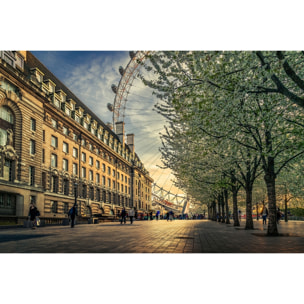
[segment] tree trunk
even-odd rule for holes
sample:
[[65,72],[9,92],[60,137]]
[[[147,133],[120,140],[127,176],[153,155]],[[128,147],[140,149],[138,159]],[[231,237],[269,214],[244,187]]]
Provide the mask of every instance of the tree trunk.
[[212,220],[215,221],[217,220],[216,213],[216,203],[214,200],[212,203]]
[[246,222],[245,229],[249,229],[253,230],[254,228],[252,216],[252,186],[247,185],[246,189]]
[[274,167],[274,163],[271,159],[268,163],[268,172],[265,174],[264,179],[266,183],[268,200],[268,207],[269,211],[268,218],[268,228],[267,235],[272,236],[277,236],[278,234],[277,224],[276,203],[275,181]]
[[233,211],[233,226],[240,226],[240,224],[238,214],[238,206],[237,199],[238,189],[236,185],[235,187],[235,178],[232,177],[231,179],[232,185],[231,189],[232,193],[232,197]]
[[222,221],[221,220],[221,206],[220,195],[218,195],[218,222]]
[[229,212],[228,199],[228,192],[225,188],[224,193],[224,198],[226,210],[226,224],[230,224]]
[[223,192],[222,192],[220,197],[221,197],[222,214],[221,222],[224,223],[225,223],[225,205]]
[[285,205],[285,213],[284,218],[285,222],[288,222],[288,217],[287,202],[287,194],[285,194],[285,201],[284,199]]

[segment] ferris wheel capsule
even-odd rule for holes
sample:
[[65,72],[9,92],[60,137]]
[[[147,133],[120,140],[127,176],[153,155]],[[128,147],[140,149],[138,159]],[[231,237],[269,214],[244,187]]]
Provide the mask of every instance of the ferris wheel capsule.
[[112,87],[112,90],[116,95],[117,91],[117,86],[113,84],[112,83],[111,89]]
[[124,73],[124,69],[121,65],[119,68],[119,72],[121,75],[122,77]]
[[134,51],[130,51],[129,54],[131,59],[133,59],[134,58],[136,53]]
[[113,104],[109,103],[107,105],[108,110],[112,112],[114,111],[114,107]]

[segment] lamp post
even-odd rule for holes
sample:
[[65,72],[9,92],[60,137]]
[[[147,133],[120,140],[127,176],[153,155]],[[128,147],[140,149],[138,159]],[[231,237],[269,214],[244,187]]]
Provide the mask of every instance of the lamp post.
[[77,187],[78,185],[75,181],[74,186],[74,204],[76,208],[77,206]]

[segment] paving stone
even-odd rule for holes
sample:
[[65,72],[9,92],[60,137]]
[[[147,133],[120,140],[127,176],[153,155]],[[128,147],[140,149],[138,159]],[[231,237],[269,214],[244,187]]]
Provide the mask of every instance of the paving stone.
[[277,226],[281,236],[275,237],[266,236],[267,228],[262,226],[262,221],[254,221],[255,230],[244,230],[245,221],[241,221],[241,227],[235,227],[231,224],[226,224],[205,220],[176,220],[171,222],[161,221],[137,221],[132,225],[120,225],[116,223],[87,224],[77,225],[73,228],[66,226],[46,226],[34,230],[26,228],[9,228],[0,230],[0,253],[7,253],[304,253],[304,222],[289,221],[288,223],[282,222]]

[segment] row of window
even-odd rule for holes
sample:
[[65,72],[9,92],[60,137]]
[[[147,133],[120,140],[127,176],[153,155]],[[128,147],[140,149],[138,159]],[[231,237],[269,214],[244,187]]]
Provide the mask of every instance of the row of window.
[[[119,152],[118,149],[118,145],[114,146],[114,142],[112,140],[112,144],[109,146],[117,153],[118,153],[128,161],[130,161],[130,155],[126,155],[126,154],[121,148]],[[109,138],[105,138],[99,133],[94,129],[92,127],[91,132],[91,133],[106,144],[109,145],[110,143]],[[58,122],[54,119],[52,118],[51,120],[52,126],[54,129],[58,129]],[[67,128],[63,126],[62,129],[64,134],[68,136],[68,130]],[[84,127],[89,130],[89,126],[84,120],[83,125]],[[73,140],[77,141],[78,140],[78,136],[74,133],[73,134]],[[84,146],[86,146],[86,140],[82,138],[81,143]],[[80,123],[80,118],[77,116],[75,116],[75,118],[76,122]],[[93,150],[93,148],[91,144],[88,144],[90,150]],[[97,155],[98,154],[101,153],[100,152],[98,148],[96,150]]]
[[[52,136],[51,139],[51,146],[55,148],[58,148],[58,138],[54,136]],[[62,149],[63,152],[67,154],[69,153],[69,144],[65,142],[63,142]],[[72,155],[74,158],[78,158],[78,149],[74,147],[73,146]],[[87,154],[84,152],[81,153],[81,158],[82,162],[86,162],[87,160]],[[91,156],[89,156],[89,165],[94,166],[94,158]],[[118,180],[120,178],[122,182],[124,179],[124,175],[122,174],[121,173],[121,177],[119,172],[117,172],[117,176]],[[95,162],[96,169],[100,169],[100,162],[101,161],[97,160]],[[102,164],[102,171],[105,172],[106,172],[106,165],[104,164]],[[114,178],[116,174],[116,170],[113,169],[112,171],[112,175]],[[111,169],[112,168],[108,167],[108,175],[111,175]],[[125,181],[127,184],[127,177],[125,176]]]

